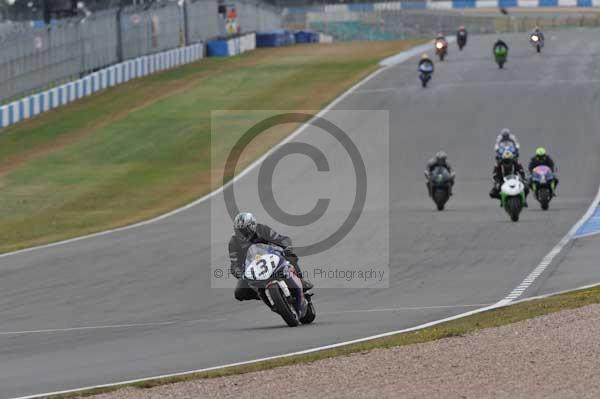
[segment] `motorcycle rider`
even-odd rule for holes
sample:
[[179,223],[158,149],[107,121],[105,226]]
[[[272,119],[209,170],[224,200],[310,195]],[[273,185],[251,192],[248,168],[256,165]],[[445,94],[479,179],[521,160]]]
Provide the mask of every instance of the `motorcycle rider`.
[[432,74],[434,70],[434,66],[433,62],[429,57],[427,54],[422,54],[421,58],[419,62],[418,67],[419,72],[424,73],[430,73]]
[[544,41],[544,36],[542,32],[538,26],[535,26],[535,27],[532,32],[531,31],[530,38],[532,35],[536,35],[538,36],[541,43],[545,42]]
[[440,41],[443,42],[446,47],[448,46],[448,43],[443,33],[439,32],[440,33],[437,33],[435,41],[436,43]]
[[449,195],[452,195],[452,189],[454,182],[455,173],[447,161],[447,155],[444,151],[440,151],[435,154],[435,156],[428,161],[426,166],[425,175],[427,179],[427,186],[430,198],[432,197],[432,193],[431,174],[436,167],[442,167],[447,169],[450,174],[451,178],[450,183]]
[[[520,145],[515,135],[511,133],[510,129],[506,128],[503,128],[500,133],[497,137],[494,147],[494,152],[497,153],[498,150],[501,144],[506,142],[511,143],[515,146],[516,153],[514,154],[517,159],[519,158]],[[496,159],[497,159],[498,163],[501,161],[501,154],[496,154]]]
[[467,44],[468,33],[464,26],[461,25],[458,29],[456,35],[457,42],[458,44],[463,46]]
[[494,44],[493,46],[493,50],[494,50],[498,47],[504,47],[508,52],[509,47],[507,45],[503,40],[499,38]]
[[[538,147],[535,152],[535,156],[532,157],[529,163],[528,169],[531,174],[534,168],[544,165],[549,167],[555,174],[555,164],[553,160],[546,152],[545,148],[541,147]],[[558,178],[554,175],[555,187],[558,185]]]
[[517,159],[511,151],[506,151],[502,154],[501,161],[494,166],[492,177],[493,177],[494,185],[489,194],[490,197],[494,199],[500,199],[500,190],[506,176],[511,175],[516,175],[520,176],[524,184],[525,196],[524,206],[528,208],[527,197],[529,193],[529,189],[526,183],[527,181],[524,169]]
[[312,288],[312,284],[305,280],[298,265],[298,257],[293,251],[291,239],[278,233],[267,225],[257,223],[254,215],[248,212],[240,212],[233,220],[234,233],[229,241],[230,271],[238,280],[234,294],[235,298],[240,301],[256,299],[260,299],[257,294],[242,278],[244,271],[246,254],[249,247],[253,244],[259,243],[268,244],[273,244],[283,248],[284,256],[294,267],[298,275],[302,280],[303,289],[306,291]]

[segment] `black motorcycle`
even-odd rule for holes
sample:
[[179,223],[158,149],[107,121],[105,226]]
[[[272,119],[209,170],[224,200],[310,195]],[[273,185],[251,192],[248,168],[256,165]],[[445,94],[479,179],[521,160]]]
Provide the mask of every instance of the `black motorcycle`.
[[463,47],[465,47],[467,43],[467,34],[466,30],[462,29],[461,29],[457,31],[456,40],[457,38],[457,44],[459,48],[460,51],[462,51]]
[[419,77],[421,81],[423,89],[424,88],[426,88],[428,83],[429,82],[431,78],[432,72],[429,72],[421,71]]
[[450,197],[451,189],[454,179],[454,175],[450,173],[448,169],[437,165],[429,175],[425,174],[428,179],[428,185],[431,197],[436,205],[438,210],[442,211]]

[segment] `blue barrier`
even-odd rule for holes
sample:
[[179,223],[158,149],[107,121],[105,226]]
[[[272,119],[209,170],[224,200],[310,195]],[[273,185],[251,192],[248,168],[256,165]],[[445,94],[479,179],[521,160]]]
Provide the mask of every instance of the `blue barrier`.
[[318,34],[314,32],[308,31],[299,31],[294,34],[295,36],[295,42],[298,43],[314,43],[318,42]]
[[286,45],[286,38],[284,32],[262,32],[256,34],[256,46],[260,48],[267,47],[280,47]]
[[289,31],[279,30],[268,32],[260,32],[256,34],[256,47],[279,47],[294,44],[295,42],[295,38],[293,33]]
[[476,4],[476,0],[453,0],[452,3],[452,7],[455,8],[475,8]]
[[349,3],[348,6],[349,11],[362,12],[373,12],[374,10],[374,4],[372,3]]
[[212,40],[207,43],[207,56],[212,57],[212,56],[223,57],[229,56],[229,48],[227,40]]

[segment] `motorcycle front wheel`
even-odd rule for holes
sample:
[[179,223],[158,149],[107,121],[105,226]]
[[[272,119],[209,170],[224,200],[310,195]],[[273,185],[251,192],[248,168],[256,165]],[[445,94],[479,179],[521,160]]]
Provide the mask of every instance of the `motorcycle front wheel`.
[[544,187],[543,187],[539,189],[538,195],[538,199],[540,203],[542,211],[543,210],[548,210],[549,208],[550,196],[550,192],[548,188]]
[[299,325],[299,321],[296,314],[292,309],[291,306],[283,294],[278,284],[274,284],[270,286],[269,285],[268,289],[270,296],[273,301],[276,312],[283,318],[287,325],[291,327],[295,327]]
[[316,316],[316,312],[314,306],[312,302],[309,302],[308,305],[306,313],[303,318],[299,319],[302,324],[309,324],[313,322],[315,320]]
[[440,211],[444,210],[445,204],[448,200],[448,193],[443,190],[439,189],[434,191],[434,201],[436,204],[438,211]]
[[522,206],[520,198],[516,197],[511,197],[507,199],[506,208],[512,221],[516,223],[519,219],[519,216],[521,209]]

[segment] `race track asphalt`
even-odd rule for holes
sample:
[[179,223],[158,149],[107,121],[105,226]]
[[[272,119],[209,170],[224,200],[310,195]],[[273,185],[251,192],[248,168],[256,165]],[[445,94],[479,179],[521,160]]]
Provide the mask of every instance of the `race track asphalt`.
[[[596,30],[550,32],[544,52],[536,55],[523,34],[504,35],[511,49],[506,70],[498,70],[491,58],[491,46],[496,36],[474,36],[461,54],[453,44],[448,59],[437,65],[430,89],[420,89],[414,60],[385,70],[336,105],[334,109],[353,111],[324,115],[342,127],[360,151],[369,176],[366,205],[356,226],[344,240],[324,253],[302,259],[310,277],[312,264],[365,265],[389,260],[388,288],[318,288],[345,282],[320,281],[315,292],[318,317],[314,324],[291,329],[258,302],[236,302],[230,288],[210,288],[215,264],[227,265],[226,245],[232,227],[220,195],[156,223],[103,236],[0,258],[0,398],[9,398],[202,368],[295,351],[408,327],[471,310],[500,300],[519,284],[583,214],[597,193],[600,179],[600,36]],[[311,127],[293,139],[317,146],[328,158],[330,171],[320,173],[306,156],[292,155],[280,161],[274,179],[277,202],[288,212],[304,213],[321,197],[332,197],[327,214],[318,222],[305,228],[287,227],[268,218],[257,200],[256,169],[235,183],[236,194],[243,208],[255,210],[259,218],[292,235],[297,246],[327,235],[347,213],[354,197],[353,173],[345,153],[333,139]],[[495,135],[503,127],[510,127],[522,143],[522,159],[531,155],[537,145],[544,145],[557,162],[561,185],[549,211],[543,212],[532,197],[519,222],[514,224],[488,195]],[[570,246],[523,296],[529,296],[598,281],[597,262],[590,262],[593,236]],[[444,212],[437,212],[426,194],[423,175],[426,159],[444,148],[457,173],[455,192]],[[364,110],[389,110],[389,135],[383,134],[381,113],[369,113]],[[585,257],[570,254],[585,245]]]

